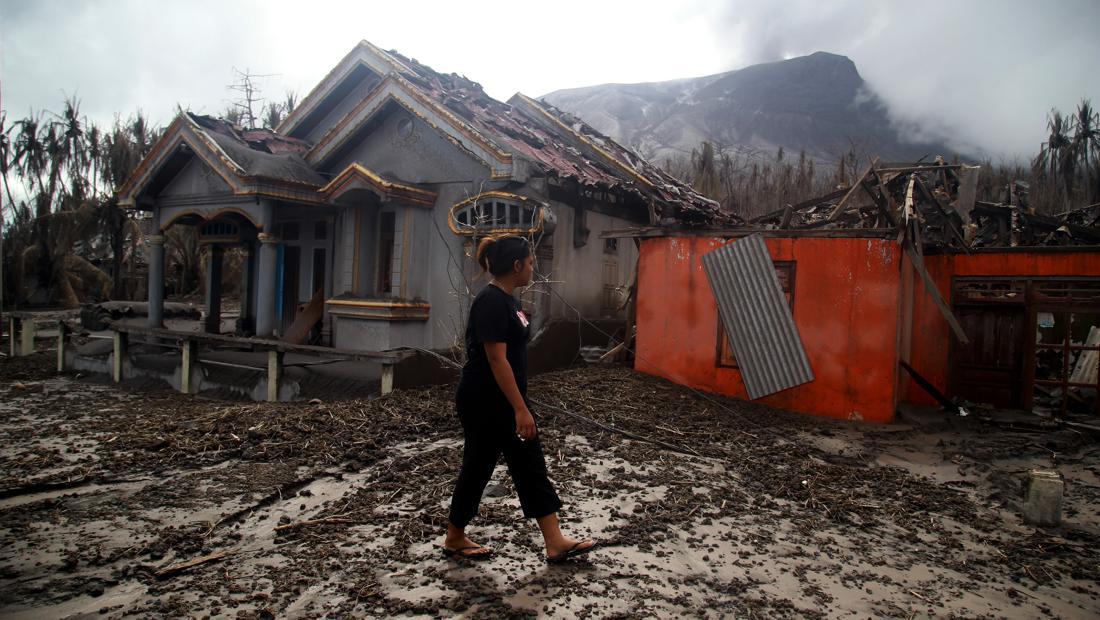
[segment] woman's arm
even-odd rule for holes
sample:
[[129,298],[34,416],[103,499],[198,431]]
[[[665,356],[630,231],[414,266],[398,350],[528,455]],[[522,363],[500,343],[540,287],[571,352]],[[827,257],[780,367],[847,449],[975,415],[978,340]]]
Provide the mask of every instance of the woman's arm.
[[515,411],[517,434],[524,439],[532,439],[537,433],[534,419],[524,400],[516,382],[511,366],[506,357],[506,342],[484,342],[485,351],[496,382]]

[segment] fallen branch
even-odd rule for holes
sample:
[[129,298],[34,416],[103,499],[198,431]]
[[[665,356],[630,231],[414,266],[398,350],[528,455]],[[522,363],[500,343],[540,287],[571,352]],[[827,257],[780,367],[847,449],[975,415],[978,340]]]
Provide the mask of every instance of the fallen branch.
[[196,566],[215,561],[220,560],[236,552],[233,551],[221,551],[212,554],[191,560],[170,566],[154,573],[155,577],[159,579],[165,578],[187,570]]
[[317,519],[301,521],[277,526],[273,529],[276,531],[284,531],[309,526],[330,523],[353,523],[355,520],[342,517],[327,517]]
[[532,399],[531,401],[538,405],[577,419],[584,421],[606,431],[618,434],[628,438],[650,443],[678,453],[695,456],[703,456],[696,451],[686,447],[682,447],[659,440],[643,436],[607,425],[582,415],[571,412],[563,408]]

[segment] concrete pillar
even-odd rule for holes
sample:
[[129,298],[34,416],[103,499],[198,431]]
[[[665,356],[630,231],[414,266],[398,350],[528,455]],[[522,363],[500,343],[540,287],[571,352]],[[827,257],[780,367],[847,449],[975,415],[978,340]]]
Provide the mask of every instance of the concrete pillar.
[[65,353],[68,331],[68,325],[63,321],[58,321],[58,328],[57,361],[57,372],[60,373],[64,372],[65,368]]
[[205,316],[204,329],[207,333],[220,334],[221,312],[222,280],[222,270],[224,249],[218,244],[210,244],[209,249],[209,255],[206,268],[206,286],[204,302],[204,312]]
[[124,332],[116,331],[113,334],[114,346],[112,372],[112,376],[115,383],[121,383],[124,373],[124,361],[127,355],[128,341],[128,334]]
[[147,239],[150,251],[149,258],[148,304],[148,326],[155,328],[163,327],[165,275],[165,235],[150,235]]
[[391,393],[394,388],[394,365],[383,363],[381,371],[381,394],[384,395]]
[[254,281],[256,272],[257,253],[255,243],[249,243],[244,248],[244,267],[242,276],[240,318],[238,326],[238,332],[244,334],[251,334],[255,332],[255,309],[256,305]]
[[35,354],[36,324],[34,318],[24,318],[21,322],[21,343],[19,356],[29,356]]
[[275,292],[277,264],[277,248],[278,240],[274,235],[267,233],[260,233],[258,237],[261,244],[259,251],[258,264],[258,273],[256,297],[256,337],[269,337],[273,335],[275,324]]
[[18,351],[17,342],[19,327],[19,320],[15,316],[9,315],[8,333],[9,355],[11,357],[15,357]]

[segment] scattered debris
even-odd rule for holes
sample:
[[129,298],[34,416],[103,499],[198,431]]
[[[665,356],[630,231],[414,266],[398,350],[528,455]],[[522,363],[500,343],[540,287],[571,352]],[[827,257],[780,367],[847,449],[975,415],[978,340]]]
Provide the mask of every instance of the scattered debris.
[[[275,616],[516,615],[608,616],[721,614],[753,617],[818,616],[823,606],[863,615],[904,616],[1093,615],[1100,609],[1095,547],[1100,494],[1091,439],[1068,428],[1052,429],[1038,442],[1032,430],[990,432],[978,416],[938,418],[940,427],[854,426],[801,416],[741,401],[708,396],[620,367],[600,365],[532,377],[530,388],[552,477],[568,504],[562,516],[567,531],[601,538],[603,550],[578,566],[547,570],[536,532],[522,520],[504,467],[499,467],[472,532],[497,552],[498,572],[455,565],[437,556],[449,495],[461,458],[461,432],[452,412],[453,386],[393,393],[377,399],[318,403],[240,404],[57,377],[48,353],[0,362],[1,489],[32,480],[97,479],[98,484],[11,496],[0,502],[0,587],[5,591],[0,611],[56,616],[103,613],[112,616]],[[1020,522],[1027,470],[1056,467],[1066,479],[1062,526],[1041,531]],[[42,390],[12,391],[15,380]]]
[[1100,204],[1087,206],[1056,216],[1038,214],[1028,206],[1026,183],[1016,182],[1009,193],[1011,203],[998,204],[974,200],[978,167],[959,164],[947,164],[939,157],[932,163],[879,163],[877,157],[850,187],[766,214],[750,221],[748,226],[787,230],[838,229],[894,229],[913,219],[918,221],[920,237],[926,248],[952,248],[965,251],[969,248],[1100,244]]

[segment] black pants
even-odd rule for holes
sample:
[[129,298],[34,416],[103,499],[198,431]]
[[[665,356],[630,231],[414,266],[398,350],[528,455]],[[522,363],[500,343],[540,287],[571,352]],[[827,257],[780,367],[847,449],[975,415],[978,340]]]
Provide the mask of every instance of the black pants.
[[476,515],[484,490],[490,479],[500,455],[503,454],[518,494],[524,516],[528,518],[540,518],[557,512],[561,507],[561,502],[548,477],[543,452],[538,437],[522,442],[516,435],[514,413],[510,407],[466,397],[460,394],[456,400],[456,408],[463,427],[465,441],[462,465],[452,498],[449,521],[455,527],[464,528]]

